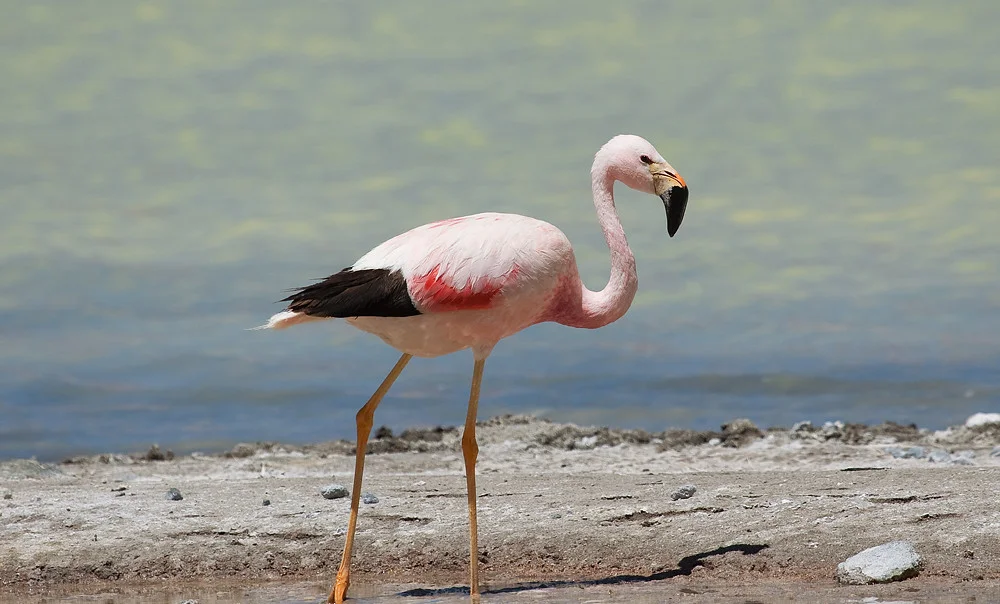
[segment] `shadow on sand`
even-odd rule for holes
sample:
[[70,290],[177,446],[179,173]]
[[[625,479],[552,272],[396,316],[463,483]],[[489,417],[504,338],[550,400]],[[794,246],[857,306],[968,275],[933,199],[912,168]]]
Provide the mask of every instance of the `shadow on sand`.
[[[676,568],[664,570],[647,575],[618,575],[592,580],[566,580],[531,582],[522,583],[506,587],[484,590],[482,594],[494,594],[515,593],[538,589],[566,587],[580,587],[602,585],[611,585],[659,581],[682,575],[690,575],[694,568],[703,564],[703,560],[715,556],[719,556],[732,552],[739,552],[745,555],[755,555],[770,546],[766,544],[735,544],[708,551],[683,557],[677,563]],[[466,594],[470,592],[467,586],[432,589],[417,588],[400,592],[398,596],[411,597],[421,597],[445,595]]]

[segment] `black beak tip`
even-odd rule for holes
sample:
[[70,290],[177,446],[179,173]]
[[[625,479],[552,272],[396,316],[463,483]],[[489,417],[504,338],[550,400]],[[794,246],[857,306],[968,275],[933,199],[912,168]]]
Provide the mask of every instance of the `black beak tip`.
[[685,212],[688,199],[688,188],[677,186],[668,190],[661,198],[664,202],[667,218],[667,234],[672,238],[680,228]]

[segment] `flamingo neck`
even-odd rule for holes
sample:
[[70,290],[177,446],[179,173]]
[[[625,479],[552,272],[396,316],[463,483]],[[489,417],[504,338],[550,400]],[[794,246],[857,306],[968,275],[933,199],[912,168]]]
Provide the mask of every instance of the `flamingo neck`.
[[569,324],[576,327],[589,328],[598,328],[611,323],[622,317],[630,307],[638,288],[638,279],[634,255],[629,246],[615,206],[613,188],[615,180],[608,167],[602,162],[596,162],[592,171],[592,181],[594,202],[599,223],[610,251],[611,265],[611,275],[608,284],[598,292],[590,291],[580,280],[581,296],[580,310]]

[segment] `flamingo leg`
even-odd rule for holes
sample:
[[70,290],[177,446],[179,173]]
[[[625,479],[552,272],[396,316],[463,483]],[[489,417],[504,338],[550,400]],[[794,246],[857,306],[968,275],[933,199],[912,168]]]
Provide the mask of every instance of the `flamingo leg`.
[[475,361],[466,422],[462,439],[462,445],[466,476],[470,526],[470,594],[473,602],[479,602],[477,516],[476,473],[476,463],[478,455],[478,445],[476,439],[476,422],[479,398],[485,359]]
[[412,355],[404,353],[372,396],[356,415],[357,437],[356,461],[351,498],[351,508],[348,529],[342,559],[333,588],[328,598],[328,604],[343,604],[350,581],[350,567],[353,543],[359,508],[366,448],[373,424],[374,411],[412,357]]

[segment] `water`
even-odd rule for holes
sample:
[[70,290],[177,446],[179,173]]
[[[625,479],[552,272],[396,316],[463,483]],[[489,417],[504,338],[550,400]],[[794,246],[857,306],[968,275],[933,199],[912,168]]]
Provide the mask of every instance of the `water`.
[[[275,333],[245,332],[277,310],[283,291],[338,270],[384,239],[428,220],[488,210],[522,212],[557,223],[573,239],[587,285],[596,290],[607,280],[608,258],[590,205],[588,167],[596,147],[618,132],[642,133],[682,172],[692,189],[688,213],[678,238],[667,239],[658,200],[621,190],[618,204],[640,268],[640,293],[628,317],[595,333],[542,325],[503,342],[488,364],[480,413],[531,412],[561,420],[663,429],[667,425],[706,428],[741,415],[768,426],[801,420],[900,421],[938,428],[1000,405],[1000,169],[1000,9],[992,2],[879,4],[716,3],[578,2],[569,13],[556,4],[440,2],[428,7],[396,0],[375,5],[239,3],[14,3],[0,24],[0,456],[54,458],[77,453],[143,449],[153,441],[177,451],[218,449],[240,440],[312,441],[353,435],[353,414],[393,364],[396,355],[379,341],[335,322]],[[462,422],[472,359],[460,355],[411,363],[375,419],[393,426]]]

